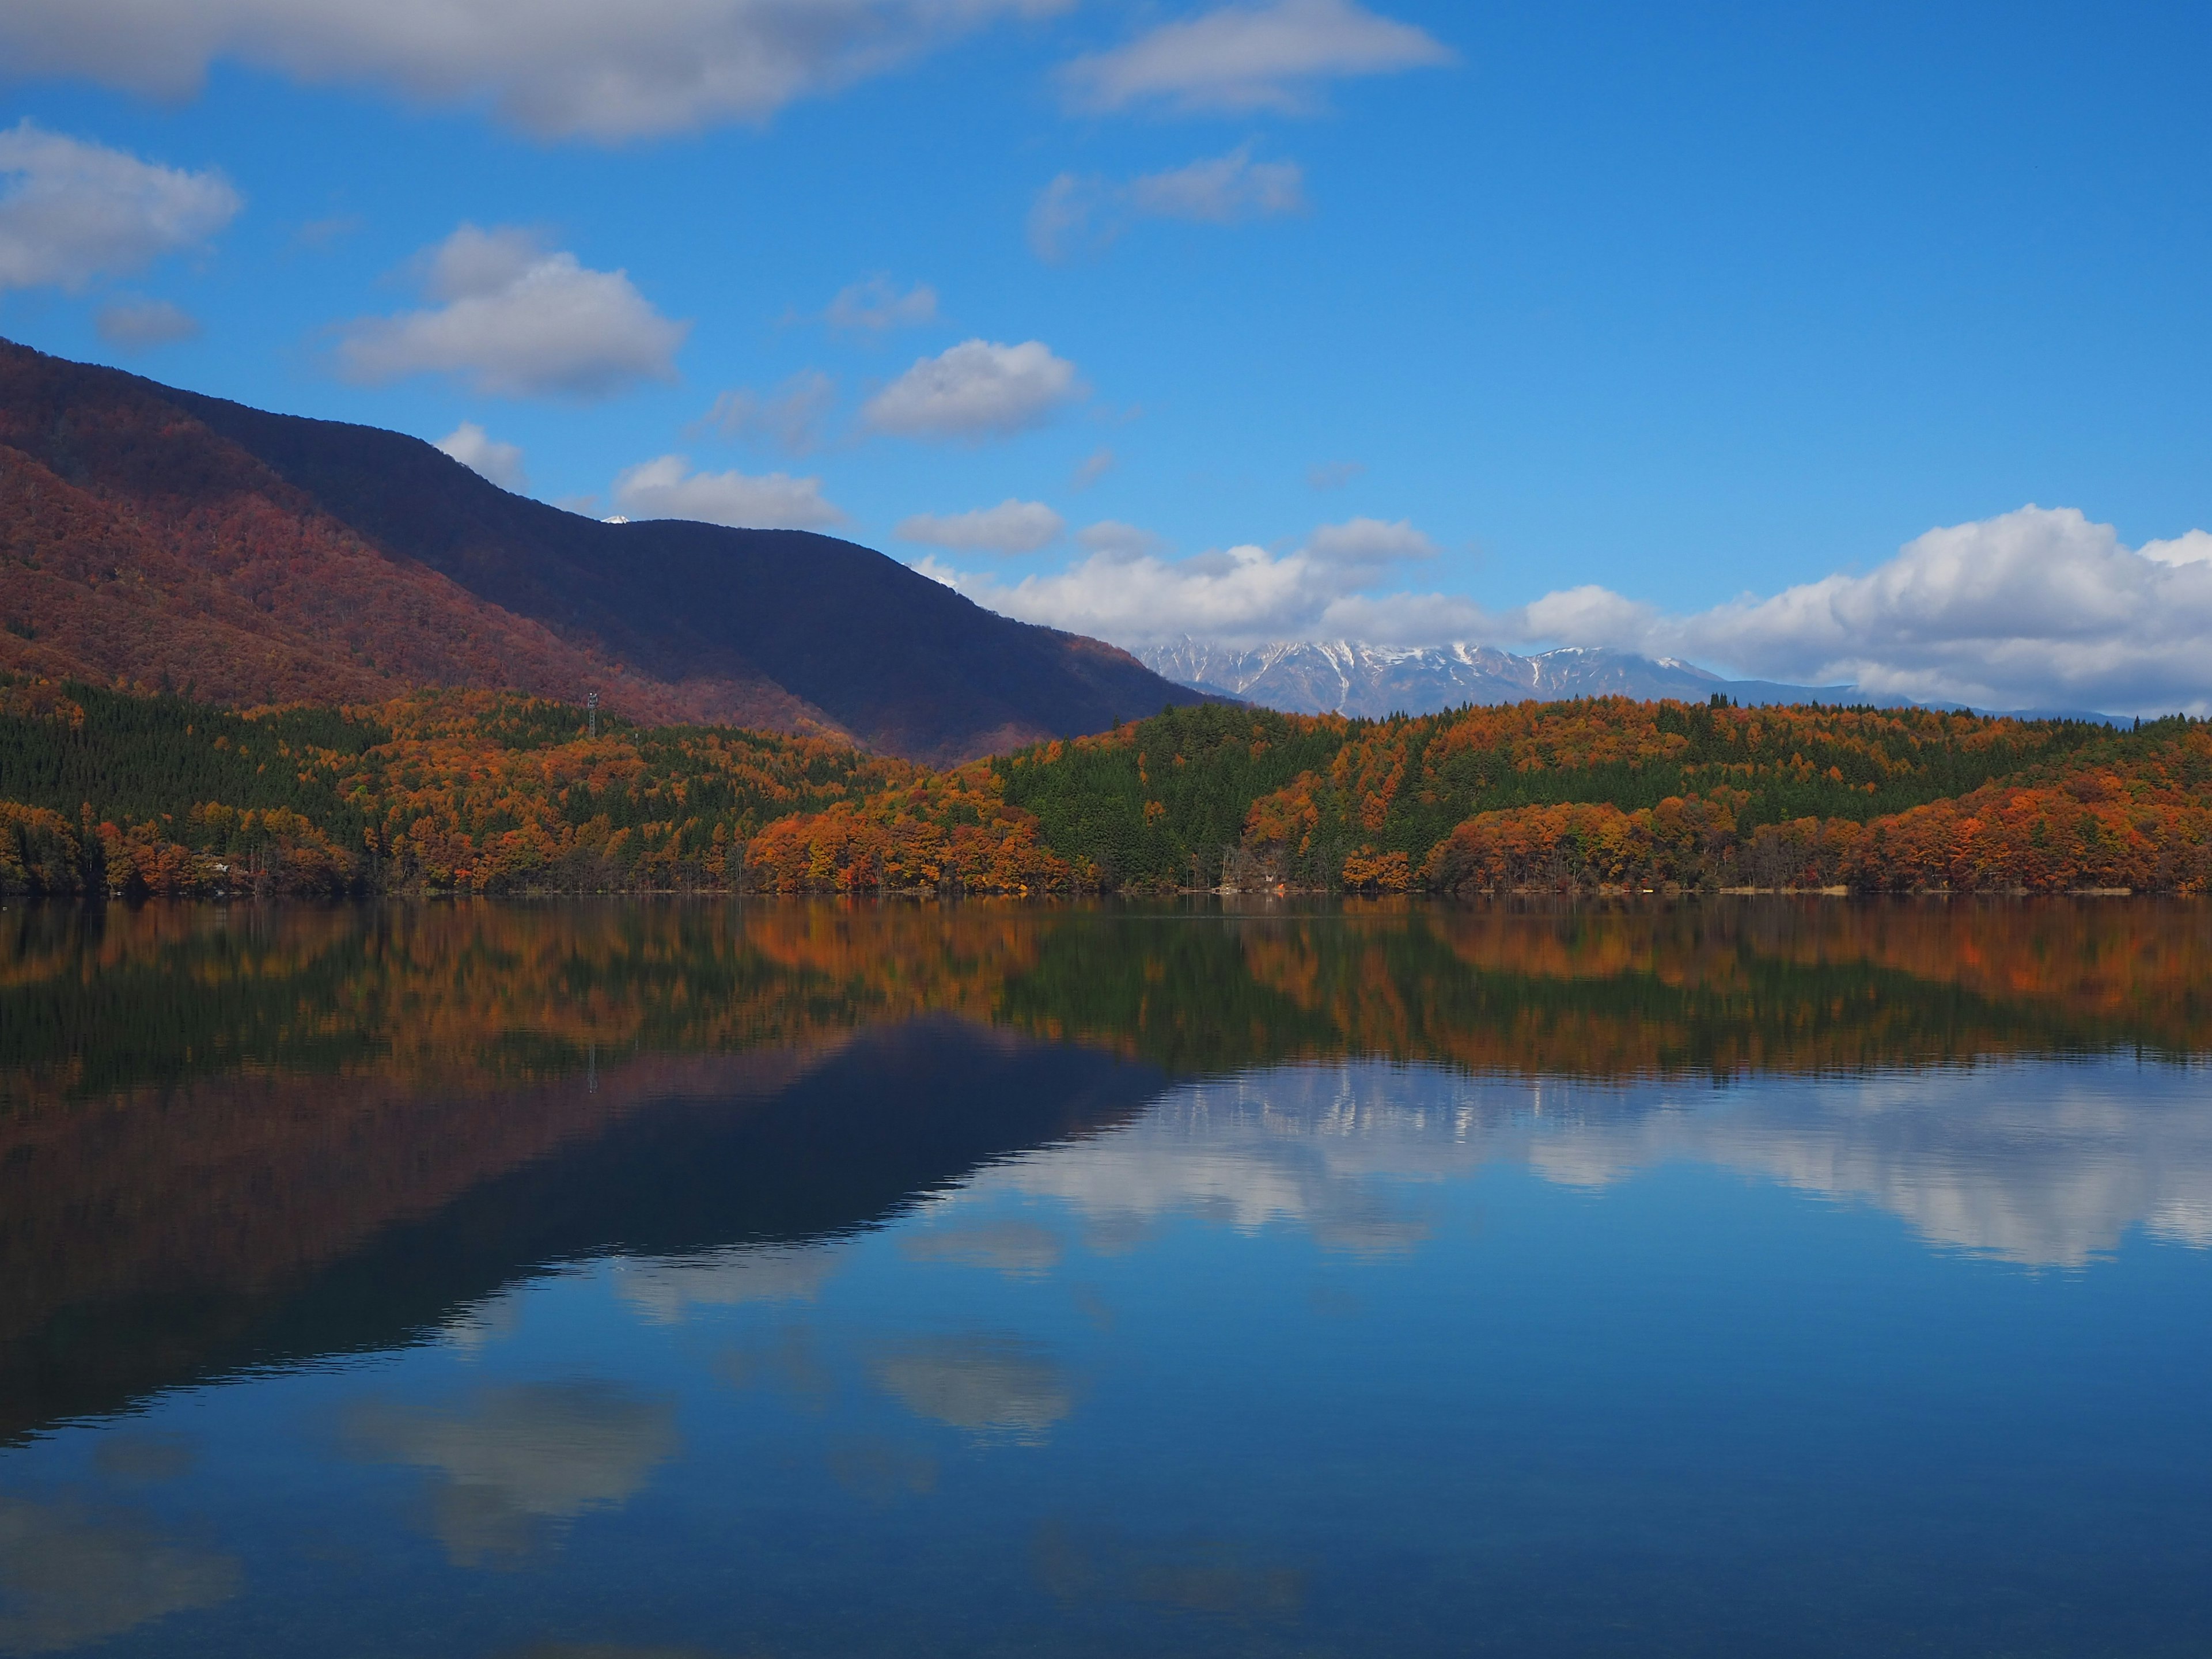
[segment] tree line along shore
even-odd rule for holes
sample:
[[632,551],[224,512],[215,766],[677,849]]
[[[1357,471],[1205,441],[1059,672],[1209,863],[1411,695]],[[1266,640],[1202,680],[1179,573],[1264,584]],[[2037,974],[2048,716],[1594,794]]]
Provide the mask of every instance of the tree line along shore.
[[224,709],[176,695],[0,676],[0,893],[185,896],[578,892],[1139,893],[1196,890],[1474,893],[1790,890],[2200,892],[2212,884],[2212,723],[2178,716],[2127,727],[1916,709],[1643,702],[1613,696],[1364,720],[1224,706],[1176,708],[1104,732],[939,769],[817,738],[711,726],[646,726],[546,701],[483,691],[426,690],[379,705]]

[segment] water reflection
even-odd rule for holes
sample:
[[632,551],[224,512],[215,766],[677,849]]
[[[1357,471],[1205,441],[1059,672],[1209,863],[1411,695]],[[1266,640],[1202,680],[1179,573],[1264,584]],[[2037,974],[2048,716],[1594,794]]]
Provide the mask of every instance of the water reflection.
[[2212,1642],[2212,1443],[2197,1396],[2211,1339],[2186,1317],[2212,1279],[2212,911],[2185,906],[1768,904],[1322,913],[732,905],[0,913],[0,1651],[607,1655],[1936,1651],[2195,1652]]
[[2130,1229],[2201,1248],[2212,1247],[2212,1068],[2144,1066],[2131,1060],[2033,1067],[2017,1060],[1966,1069],[1769,1082],[1756,1089],[1504,1081],[1378,1064],[1282,1068],[1176,1088],[1139,1121],[1082,1146],[1042,1149],[978,1176],[967,1197],[982,1202],[999,1188],[1062,1202],[1083,1217],[1092,1249],[1120,1251],[1170,1215],[1249,1231],[1284,1224],[1352,1257],[1386,1255],[1419,1246],[1433,1226],[1419,1208],[1424,1188],[1493,1164],[1524,1164],[1559,1184],[1599,1189],[1672,1162],[1689,1161],[1752,1174],[1827,1198],[1875,1205],[1905,1219],[1923,1240],[2029,1265],[2075,1267],[2114,1249]]
[[174,1613],[216,1605],[238,1594],[240,1576],[235,1559],[167,1536],[141,1515],[68,1501],[39,1504],[0,1498],[0,1650],[37,1654],[78,1647]]
[[576,1382],[487,1389],[458,1410],[437,1412],[369,1401],[352,1408],[345,1424],[346,1439],[357,1457],[420,1468],[433,1474],[428,1527],[457,1565],[477,1566],[525,1556],[556,1540],[563,1525],[593,1510],[616,1507],[629,1498],[678,1448],[672,1406],[610,1383]]
[[872,1369],[880,1384],[915,1413],[979,1437],[1033,1444],[1042,1443],[1050,1428],[1074,1407],[1073,1389],[1060,1367],[1036,1344],[1012,1334],[975,1333],[915,1340],[888,1349],[877,1358]]

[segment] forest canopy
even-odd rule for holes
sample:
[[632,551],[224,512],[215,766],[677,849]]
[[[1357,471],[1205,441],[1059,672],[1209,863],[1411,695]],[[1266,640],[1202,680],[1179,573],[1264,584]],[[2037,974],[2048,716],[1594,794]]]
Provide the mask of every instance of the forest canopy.
[[1641,702],[1610,696],[1365,721],[1219,705],[1175,709],[1103,732],[939,770],[832,741],[718,726],[647,726],[510,693],[424,690],[383,704],[224,710],[173,694],[143,695],[25,677],[0,677],[0,891],[131,894],[599,891],[1161,891],[1187,889],[1473,892],[1773,889],[2202,891],[2212,878],[2212,724],[2178,717],[2130,728],[1913,709]]

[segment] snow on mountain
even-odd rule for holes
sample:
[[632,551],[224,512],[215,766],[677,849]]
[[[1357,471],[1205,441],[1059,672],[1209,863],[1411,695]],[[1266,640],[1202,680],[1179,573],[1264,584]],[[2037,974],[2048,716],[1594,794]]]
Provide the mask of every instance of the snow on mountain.
[[1426,714],[1456,706],[1607,695],[1701,701],[1719,691],[1742,703],[1844,700],[1856,695],[1848,686],[1811,687],[1726,679],[1685,662],[1601,649],[1569,647],[1527,657],[1467,642],[1426,647],[1376,646],[1356,641],[1288,641],[1240,649],[1185,637],[1173,643],[1139,650],[1133,654],[1158,674],[1183,684],[1290,712],[1378,717],[1395,713]]

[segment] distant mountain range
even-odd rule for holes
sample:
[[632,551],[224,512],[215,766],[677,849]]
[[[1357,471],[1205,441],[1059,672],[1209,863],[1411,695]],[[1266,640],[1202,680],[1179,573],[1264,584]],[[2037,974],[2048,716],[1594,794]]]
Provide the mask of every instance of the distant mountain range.
[[595,690],[606,708],[644,721],[702,720],[840,738],[921,761],[949,763],[1054,736],[1073,736],[1203,699],[1107,643],[1000,617],[878,552],[827,536],[665,520],[610,525],[507,493],[418,439],[370,428],[272,414],[0,342],[0,670],[184,689],[216,702],[383,701],[421,684],[507,689],[577,703]]
[[1383,647],[1350,641],[1277,643],[1242,650],[1185,638],[1173,644],[1139,650],[1136,656],[1161,675],[1184,686],[1285,711],[1379,717],[1395,713],[1422,714],[1456,706],[1615,695],[1640,699],[1706,700],[1717,691],[1744,705],[1858,701],[1855,688],[1846,685],[1814,687],[1752,680],[1728,680],[1682,661],[1571,647],[1527,657],[1467,642],[1420,648]]

